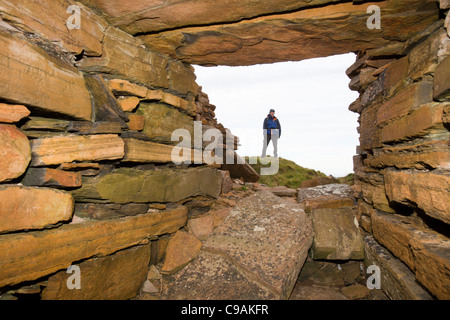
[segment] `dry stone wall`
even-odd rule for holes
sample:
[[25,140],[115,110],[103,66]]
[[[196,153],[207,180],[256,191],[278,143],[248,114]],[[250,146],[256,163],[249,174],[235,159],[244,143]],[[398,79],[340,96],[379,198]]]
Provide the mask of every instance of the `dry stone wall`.
[[[347,73],[351,79],[350,87],[360,93],[360,97],[350,106],[350,110],[359,113],[360,145],[354,158],[354,168],[356,175],[355,193],[359,200],[359,219],[363,229],[374,236],[377,241],[413,271],[417,281],[438,299],[450,299],[450,248],[449,229],[450,197],[449,112],[450,67],[450,47],[448,10],[441,10],[443,16],[448,16],[432,24],[417,34],[400,50],[396,50],[360,51],[355,64],[348,69]],[[378,252],[372,238],[367,244],[369,252]],[[397,298],[406,292],[396,292],[393,296]],[[383,257],[374,257],[381,265]],[[441,1],[445,8],[445,1]]]
[[[10,290],[27,291],[30,283],[45,290],[36,290],[45,299],[127,299],[136,296],[146,278],[150,257],[164,254],[153,243],[185,226],[189,210],[185,203],[195,198],[214,199],[222,193],[223,173],[215,166],[198,165],[194,167],[173,164],[171,157],[175,142],[171,141],[172,131],[181,127],[193,132],[194,121],[200,121],[205,127],[227,130],[215,120],[214,107],[195,81],[194,69],[190,65],[146,48],[141,40],[111,25],[91,9],[71,0],[42,1],[0,1],[0,213],[0,295]],[[85,290],[69,290],[65,283],[66,269],[76,263],[83,271]],[[69,8],[74,5],[80,8],[81,29],[70,29],[67,24],[71,16]],[[193,159],[201,150],[191,150]]]

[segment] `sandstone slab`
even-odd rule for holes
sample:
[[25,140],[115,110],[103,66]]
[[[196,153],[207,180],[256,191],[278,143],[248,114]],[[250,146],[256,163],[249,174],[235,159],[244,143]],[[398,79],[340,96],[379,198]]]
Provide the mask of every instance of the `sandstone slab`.
[[166,58],[159,54],[149,50],[144,46],[142,41],[117,28],[109,27],[105,32],[102,44],[102,57],[86,57],[77,63],[78,67],[83,71],[108,74],[119,77],[134,83],[157,87],[168,88],[169,85],[166,67],[168,62]]
[[[170,145],[156,143],[148,141],[144,141],[136,139],[128,138],[124,138],[125,146],[125,155],[122,161],[127,162],[157,163],[167,163],[174,162],[177,158],[173,154],[175,147]],[[193,162],[195,158],[195,156],[200,157],[202,156],[201,151],[190,150],[191,154],[187,159]]]
[[381,289],[391,300],[431,300],[432,298],[429,293],[417,284],[414,274],[409,268],[378,243],[371,235],[366,235],[364,238],[366,253],[365,263],[367,267],[374,264],[380,268],[381,284]]
[[0,235],[0,287],[11,285],[26,281],[34,280],[57,271],[66,269],[74,262],[94,257],[105,256],[126,248],[134,246],[149,238],[168,233],[172,233],[184,226],[187,220],[187,208],[182,206],[171,210],[105,221],[90,221],[77,224],[65,225],[55,229],[41,231],[7,235]]
[[207,168],[181,169],[166,169],[154,171],[146,171],[129,168],[123,168],[114,170],[111,174],[94,177],[87,177],[83,178],[83,187],[72,192],[76,200],[86,202],[97,201],[120,203],[125,203],[134,202],[138,203],[159,202],[176,202],[191,197],[199,195],[205,195],[216,198],[220,195],[222,182],[221,175],[217,170]]
[[63,137],[58,137],[38,139],[32,141],[32,166],[42,166],[66,163],[74,161],[95,161],[121,159],[124,155],[124,143],[122,139],[116,135],[112,134],[79,136],[74,135]]
[[72,274],[63,270],[50,277],[46,287],[43,291],[41,296],[43,300],[124,300],[129,299],[137,295],[147,276],[148,265],[150,260],[150,254],[151,250],[149,245],[144,245],[123,250],[108,256],[89,260],[76,264],[80,269],[80,289],[68,289],[67,282]]
[[385,177],[386,193],[390,201],[400,203],[409,206],[412,204],[423,210],[427,215],[450,224],[450,195],[448,191],[450,188],[450,177],[446,171],[441,172],[437,171],[433,172],[396,171],[387,171]]
[[148,90],[148,88],[144,86],[141,86],[123,79],[111,79],[107,81],[108,86],[115,96],[135,96],[141,98],[142,98],[146,97]]
[[22,184],[26,186],[58,187],[65,188],[73,188],[80,187],[82,183],[81,173],[77,172],[63,171],[63,170],[48,168],[30,168],[22,180]]
[[33,45],[18,37],[2,32],[0,36],[0,66],[3,71],[0,76],[0,80],[3,84],[0,88],[0,97],[16,103],[34,107],[49,112],[54,112],[85,120],[91,120],[92,113],[90,96],[81,73],[72,66],[51,56],[37,46]]
[[37,229],[41,229],[47,226],[63,221],[70,220],[73,214],[74,204],[72,197],[69,193],[51,189],[26,187],[11,185],[0,186],[0,233],[11,231]]
[[190,135],[191,139],[193,139],[194,125],[194,119],[188,115],[181,112],[176,109],[164,104],[158,103],[141,103],[136,113],[145,116],[146,119],[143,131],[153,142],[162,142],[172,144],[176,144],[172,140],[172,133],[178,129],[185,129]]
[[13,123],[18,122],[24,118],[26,118],[30,113],[30,112],[25,106],[21,105],[15,105],[0,103],[0,122],[9,123]]
[[413,138],[423,136],[430,132],[439,130],[444,128],[443,117],[444,110],[442,105],[435,105],[424,105],[415,110],[407,116],[392,122],[384,127],[381,132],[381,141],[384,143],[388,142],[413,140]]
[[178,231],[168,243],[166,251],[165,260],[163,265],[161,269],[161,274],[173,274],[177,272],[187,265],[191,261],[195,258],[198,253],[199,253],[203,243],[191,234],[182,231]]
[[311,257],[317,260],[347,260],[351,259],[356,260],[364,258],[364,249],[363,240],[359,230],[359,226],[355,222],[356,218],[352,208],[342,208],[340,209],[317,209],[313,210],[311,215],[315,234],[312,246]]
[[450,81],[449,77],[450,63],[450,57],[445,58],[437,67],[434,74],[434,79],[433,96],[435,100],[444,101],[450,97],[450,87],[449,85]]
[[196,238],[200,240],[204,240],[213,232],[214,226],[214,216],[210,215],[209,215],[198,218],[192,219],[191,218],[188,222],[187,226],[189,230]]
[[243,269],[243,273],[257,281],[260,285],[280,299],[286,299],[291,293],[312,241],[313,230],[310,220],[297,204],[288,202],[268,192],[262,191],[241,200],[233,209],[222,225],[217,228],[207,239],[204,245],[204,250],[226,257],[236,265]]
[[225,257],[207,252],[202,250],[194,261],[181,271],[177,281],[169,288],[167,296],[165,298],[169,300],[217,300],[221,299],[234,300],[248,300],[277,299],[278,297],[272,292],[262,287],[250,277],[243,274],[240,268],[231,261]]
[[14,125],[0,124],[0,181],[8,181],[22,175],[28,167],[31,159],[31,150],[30,143],[27,137],[18,129]]
[[[166,53],[181,60],[194,64],[203,65],[248,65],[286,61],[300,60],[392,45],[397,45],[397,52],[403,46],[399,41],[405,40],[439,19],[437,7],[418,0],[410,1],[403,1],[376,3],[383,10],[384,30],[367,30],[367,3],[348,2],[291,11],[281,14],[264,15],[249,19],[238,20],[232,23],[223,23],[189,26],[141,36],[144,42],[154,50]],[[221,1],[213,4],[216,8],[228,2]],[[239,8],[251,2],[245,1],[240,3]],[[221,16],[226,16],[227,9]],[[299,6],[305,3],[299,2]]]
[[[103,38],[103,34],[108,26],[107,22],[96,14],[90,9],[77,2],[70,0],[45,0],[37,2],[30,0],[25,0],[20,2],[0,1],[0,9],[12,25],[24,29],[28,32],[36,34],[50,42],[59,43],[67,50],[76,54],[81,54],[84,49],[85,54],[90,55],[98,56],[102,54],[102,47],[101,42]],[[70,15],[67,11],[70,5],[76,5],[80,10],[80,19],[83,27],[79,29],[67,29],[67,22]]]

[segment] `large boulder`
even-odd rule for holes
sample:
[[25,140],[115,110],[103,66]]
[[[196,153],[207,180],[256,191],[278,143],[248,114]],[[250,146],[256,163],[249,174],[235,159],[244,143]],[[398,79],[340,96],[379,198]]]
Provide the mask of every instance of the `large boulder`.
[[226,219],[205,241],[199,256],[181,272],[180,277],[169,290],[168,299],[287,299],[292,291],[300,271],[304,263],[313,238],[312,221],[297,204],[289,202],[266,191],[261,191],[244,199],[237,204]]

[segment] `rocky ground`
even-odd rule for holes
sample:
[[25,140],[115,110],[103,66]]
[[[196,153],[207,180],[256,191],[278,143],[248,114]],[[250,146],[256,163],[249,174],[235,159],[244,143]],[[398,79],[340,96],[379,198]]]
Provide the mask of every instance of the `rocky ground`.
[[[150,268],[147,279],[140,293],[135,299],[140,300],[155,300],[191,297],[190,292],[203,289],[193,288],[191,283],[186,281],[186,277],[192,278],[196,276],[197,269],[201,270],[202,262],[205,267],[205,261],[214,260],[220,266],[208,280],[214,283],[219,274],[223,277],[223,283],[230,279],[242,285],[241,290],[245,290],[247,283],[242,281],[239,277],[239,273],[230,271],[230,267],[224,268],[228,261],[219,256],[213,257],[200,248],[210,246],[210,235],[217,232],[217,228],[222,225],[227,217],[243,199],[252,199],[262,191],[269,192],[281,197],[283,201],[297,205],[298,190],[281,187],[270,188],[256,183],[245,183],[235,180],[229,192],[221,196],[218,200],[209,203],[199,200],[191,204],[190,217],[187,227],[177,233],[169,242],[164,259]],[[363,260],[312,260],[311,251],[305,261],[291,293],[286,297],[290,300],[385,300],[390,299],[380,290],[369,290],[366,285],[367,277]],[[311,206],[319,206],[312,199],[319,197],[326,198],[327,202],[338,206],[342,205],[342,189],[346,187],[341,185],[334,188],[330,185],[326,187],[310,188],[307,193],[313,193],[308,202],[302,204],[306,211],[311,211]],[[278,298],[270,295],[266,296],[259,292],[247,292],[257,297]],[[234,286],[225,285],[221,290],[227,290],[229,294],[233,295]],[[336,193],[330,196],[322,193],[317,190],[332,190]],[[176,248],[176,252],[172,252],[172,247]],[[309,197],[303,192],[302,197]],[[171,246],[170,241],[177,245]],[[195,262],[198,266],[192,267]],[[214,284],[215,287],[223,284]],[[207,293],[200,291],[202,295]],[[206,266],[211,269],[210,264]]]

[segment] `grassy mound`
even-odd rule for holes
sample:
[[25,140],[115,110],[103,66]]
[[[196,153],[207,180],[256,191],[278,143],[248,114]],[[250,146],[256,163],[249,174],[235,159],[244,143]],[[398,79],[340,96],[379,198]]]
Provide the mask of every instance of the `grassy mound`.
[[[280,186],[285,186],[291,188],[299,188],[302,182],[307,181],[314,178],[321,177],[327,177],[324,173],[315,170],[302,167],[298,165],[294,162],[283,158],[279,158],[279,170],[276,175],[262,176],[259,182],[266,185],[271,187]],[[268,165],[262,165],[258,157],[245,157],[245,159],[253,168],[256,172],[261,173],[261,167],[264,167]],[[250,159],[252,159],[254,163],[257,158],[257,164],[250,164]]]

